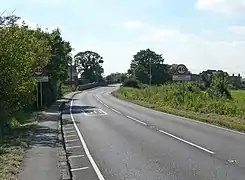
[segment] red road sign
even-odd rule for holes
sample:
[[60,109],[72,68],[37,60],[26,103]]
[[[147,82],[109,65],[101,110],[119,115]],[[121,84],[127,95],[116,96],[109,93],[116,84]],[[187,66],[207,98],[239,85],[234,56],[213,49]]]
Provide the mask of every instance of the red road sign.
[[40,66],[38,66],[36,70],[35,74],[39,76],[43,74],[43,68]]

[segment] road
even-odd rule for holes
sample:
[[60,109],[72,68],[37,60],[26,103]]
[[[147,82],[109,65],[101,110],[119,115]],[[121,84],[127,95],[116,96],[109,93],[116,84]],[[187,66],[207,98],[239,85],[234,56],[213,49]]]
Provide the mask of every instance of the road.
[[231,131],[180,117],[159,112],[117,99],[109,94],[118,87],[112,86],[108,86],[85,91],[76,95],[70,106],[63,114],[64,124],[64,131],[73,178],[81,180],[170,180],[245,180],[245,134]]

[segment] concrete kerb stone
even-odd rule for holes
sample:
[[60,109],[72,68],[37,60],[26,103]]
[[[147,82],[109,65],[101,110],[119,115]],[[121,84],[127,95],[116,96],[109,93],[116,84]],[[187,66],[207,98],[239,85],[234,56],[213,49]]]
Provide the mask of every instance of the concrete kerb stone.
[[71,167],[68,158],[68,154],[69,154],[66,149],[66,146],[64,136],[63,128],[62,113],[64,107],[66,103],[69,103],[70,101],[76,95],[82,92],[80,91],[79,91],[71,94],[71,97],[69,97],[70,100],[63,100],[60,106],[59,107],[60,113],[61,111],[59,118],[59,129],[58,127],[59,135],[59,142],[62,142],[62,148],[61,146],[59,154],[60,156],[60,160],[61,176],[61,180],[70,180],[74,179],[72,178]]

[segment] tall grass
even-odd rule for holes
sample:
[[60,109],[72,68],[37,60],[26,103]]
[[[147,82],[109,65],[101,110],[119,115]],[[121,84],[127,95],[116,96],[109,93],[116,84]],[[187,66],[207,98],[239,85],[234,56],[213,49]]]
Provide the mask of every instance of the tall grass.
[[[168,84],[170,85],[155,86],[147,87],[143,89],[126,88],[122,87],[114,94],[118,97],[132,101],[142,105],[147,104],[152,106],[159,110],[166,111],[170,113],[178,114],[177,110],[189,112],[193,112],[201,116],[202,114],[210,118],[215,117],[211,115],[221,115],[214,118],[219,118],[220,123],[214,123],[219,124],[224,123],[220,120],[226,119],[230,117],[230,121],[236,121],[243,124],[245,129],[245,91],[232,91],[232,100],[222,98],[218,99],[212,98],[206,91],[202,91],[197,85],[189,84]],[[206,122],[214,120],[203,119],[202,120]],[[175,109],[173,111],[168,109]],[[231,118],[239,119],[235,120]],[[241,129],[236,127],[235,129]],[[192,116],[186,115],[188,117]],[[223,126],[228,126],[227,124]]]

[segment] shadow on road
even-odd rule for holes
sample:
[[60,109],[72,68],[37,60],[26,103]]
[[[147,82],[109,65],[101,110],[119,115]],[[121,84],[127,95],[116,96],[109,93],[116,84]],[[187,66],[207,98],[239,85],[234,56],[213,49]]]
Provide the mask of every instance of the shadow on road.
[[[92,111],[98,107],[92,106],[88,106],[84,105],[86,106],[72,106],[71,110],[72,114],[87,113],[91,112]],[[70,114],[70,107],[69,105],[65,105],[64,110],[63,108],[62,114]]]

